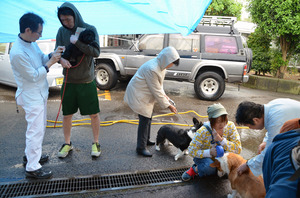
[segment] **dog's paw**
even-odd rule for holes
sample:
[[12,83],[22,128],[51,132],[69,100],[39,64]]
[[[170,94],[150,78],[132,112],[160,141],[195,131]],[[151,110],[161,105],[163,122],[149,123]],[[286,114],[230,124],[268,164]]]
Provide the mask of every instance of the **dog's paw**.
[[158,145],[156,145],[156,151],[160,151],[160,146]]

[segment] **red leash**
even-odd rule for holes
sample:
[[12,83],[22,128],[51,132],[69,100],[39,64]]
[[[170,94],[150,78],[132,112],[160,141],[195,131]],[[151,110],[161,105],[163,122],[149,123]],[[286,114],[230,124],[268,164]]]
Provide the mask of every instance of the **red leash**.
[[[67,79],[69,68],[68,68],[66,72],[65,78],[64,81],[64,87],[62,96],[60,105],[56,119],[54,125],[54,129],[56,126],[57,120],[60,113],[61,108],[64,96],[66,85]],[[85,56],[85,54],[84,54],[78,64],[75,65],[70,68],[75,68],[79,66],[80,65],[82,61]]]

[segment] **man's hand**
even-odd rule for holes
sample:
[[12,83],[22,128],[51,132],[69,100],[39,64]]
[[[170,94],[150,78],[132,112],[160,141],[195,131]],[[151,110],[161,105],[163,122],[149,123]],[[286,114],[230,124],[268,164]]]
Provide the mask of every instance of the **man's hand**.
[[239,176],[248,171],[249,171],[249,168],[247,164],[245,163],[244,163],[238,167],[237,172]]
[[54,52],[55,53],[63,53],[65,50],[65,46],[58,46]]
[[171,113],[172,112],[176,114],[177,114],[177,110],[175,106],[171,105],[167,107],[170,109]]
[[46,64],[47,67],[49,68],[54,64],[59,61],[61,57],[61,53],[60,53],[56,52],[58,53],[53,53],[51,58],[50,59]]
[[77,42],[78,38],[77,36],[73,35],[71,35],[70,40],[71,43],[74,44]]
[[62,67],[68,69],[72,67],[72,66],[69,61],[63,58],[60,59],[60,65],[61,63]]
[[266,146],[266,142],[263,142],[259,145],[258,150],[258,154],[259,154],[264,150]]

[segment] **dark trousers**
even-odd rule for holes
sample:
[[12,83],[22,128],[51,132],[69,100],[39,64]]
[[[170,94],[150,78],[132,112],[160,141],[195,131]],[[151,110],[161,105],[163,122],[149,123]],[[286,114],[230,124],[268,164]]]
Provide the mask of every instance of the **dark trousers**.
[[139,114],[138,116],[139,118],[138,132],[137,139],[137,149],[145,149],[147,144],[147,142],[150,138],[150,134],[151,126],[152,117],[150,118],[145,117]]

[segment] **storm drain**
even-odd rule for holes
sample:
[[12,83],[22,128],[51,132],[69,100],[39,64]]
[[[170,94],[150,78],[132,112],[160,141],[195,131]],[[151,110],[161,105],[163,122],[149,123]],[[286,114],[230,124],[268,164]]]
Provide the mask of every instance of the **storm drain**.
[[17,182],[0,184],[0,198],[13,197],[24,197],[28,196],[33,197],[49,196],[53,195],[70,194],[86,192],[99,191],[104,191],[124,189],[148,186],[152,186],[166,184],[176,183],[181,182],[181,176],[183,172],[187,170],[187,167],[183,168],[163,170],[155,170],[144,172],[129,173],[104,175],[100,176],[80,177],[64,179],[56,179],[33,181]]

